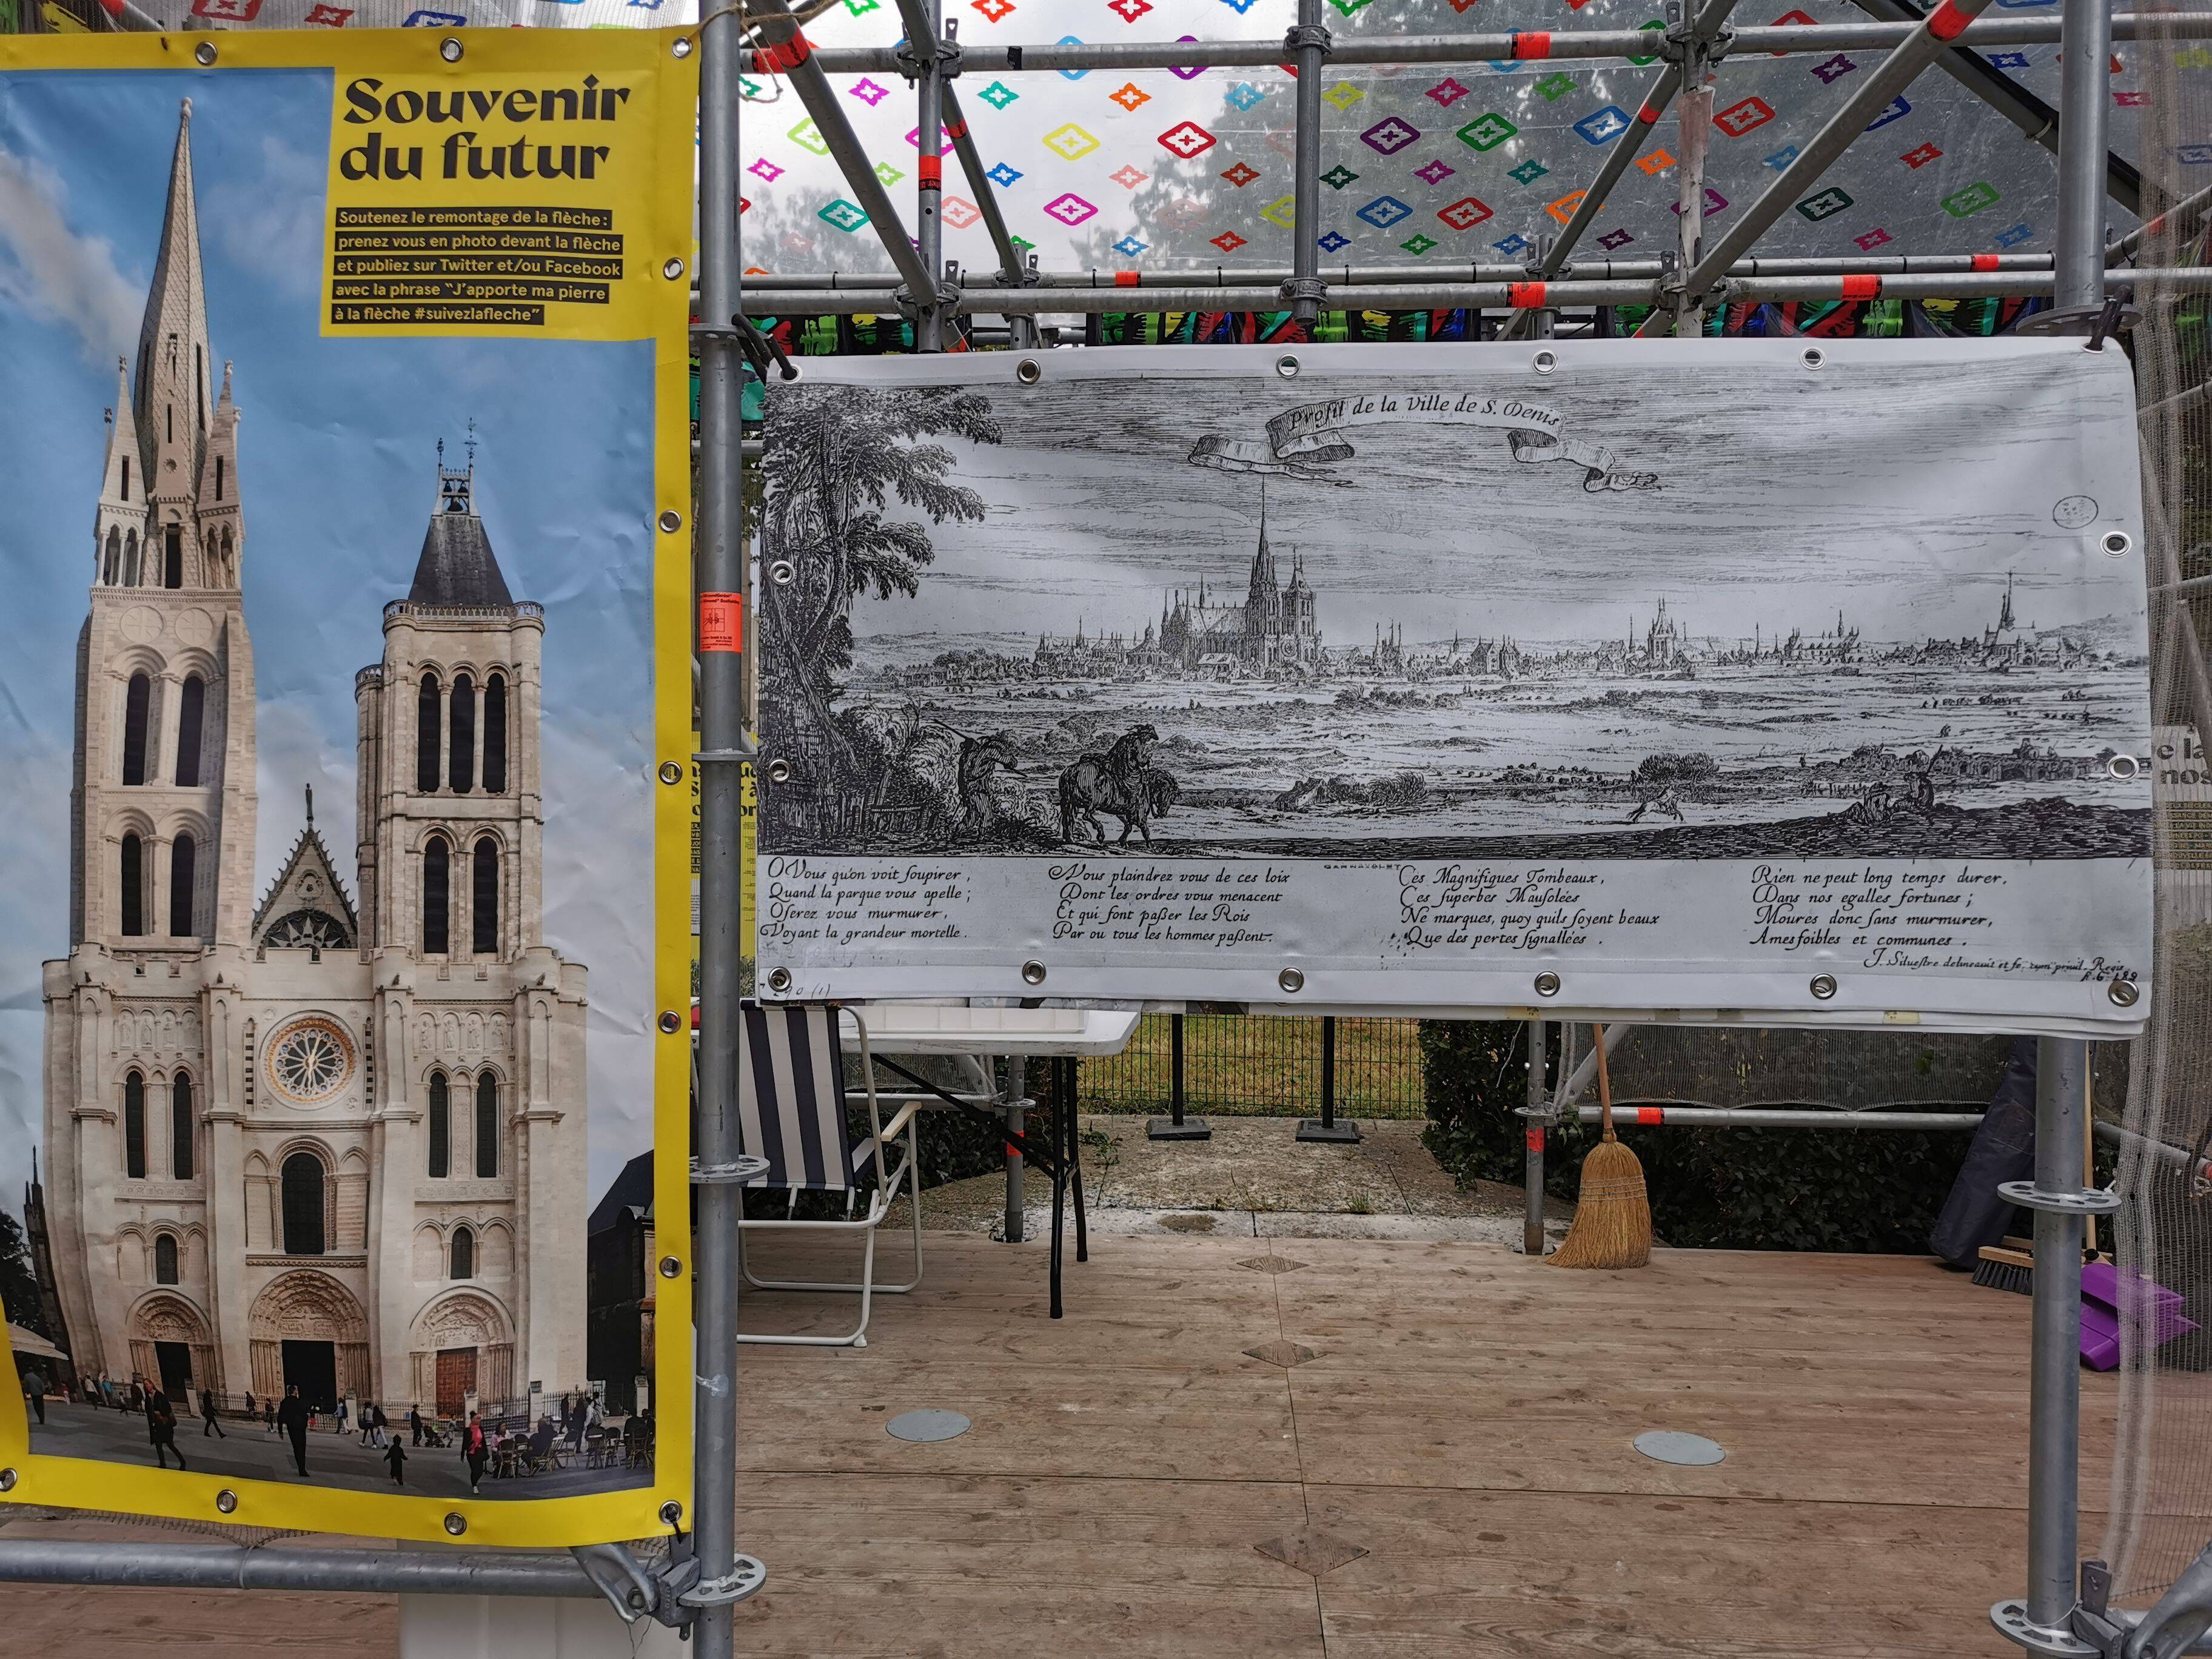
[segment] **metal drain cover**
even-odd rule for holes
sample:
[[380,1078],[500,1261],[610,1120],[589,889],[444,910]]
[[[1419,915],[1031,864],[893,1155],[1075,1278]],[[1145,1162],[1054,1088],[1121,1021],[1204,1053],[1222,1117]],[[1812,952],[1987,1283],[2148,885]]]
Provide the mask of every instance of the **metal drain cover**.
[[1668,1464],[1697,1467],[1721,1463],[1726,1455],[1723,1448],[1715,1442],[1702,1436],[1675,1431],[1651,1431],[1638,1435],[1633,1443],[1635,1449],[1648,1457]]
[[902,1413],[887,1422],[887,1431],[896,1438],[912,1443],[933,1443],[949,1440],[968,1431],[971,1425],[970,1419],[958,1413],[942,1409],[920,1409]]

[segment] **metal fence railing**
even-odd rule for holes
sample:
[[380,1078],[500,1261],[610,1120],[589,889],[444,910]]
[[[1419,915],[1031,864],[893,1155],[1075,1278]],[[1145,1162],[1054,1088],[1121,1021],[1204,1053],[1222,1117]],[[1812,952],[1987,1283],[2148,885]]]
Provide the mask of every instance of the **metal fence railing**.
[[1173,1108],[1180,1074],[1183,1109],[1193,1115],[1305,1116],[1318,1112],[1333,1087],[1334,1113],[1343,1118],[1424,1119],[1427,1108],[1417,1020],[1399,1018],[1187,1014],[1145,1016],[1127,1049],[1118,1055],[1081,1062],[1078,1088],[1079,1108],[1083,1111],[1156,1112]]

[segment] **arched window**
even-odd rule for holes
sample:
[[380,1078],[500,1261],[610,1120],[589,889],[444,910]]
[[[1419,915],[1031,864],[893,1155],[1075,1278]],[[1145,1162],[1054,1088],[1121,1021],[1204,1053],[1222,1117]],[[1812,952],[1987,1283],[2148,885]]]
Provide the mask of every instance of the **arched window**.
[[131,676],[126,691],[121,781],[127,786],[143,785],[147,780],[148,744],[151,687],[149,677],[141,672]]
[[172,843],[169,901],[169,935],[182,938],[197,936],[194,913],[194,886],[196,870],[196,842],[190,834],[179,834]]
[[154,1246],[154,1280],[157,1285],[173,1285],[179,1283],[178,1242],[174,1235],[165,1232],[156,1236]]
[[120,530],[111,525],[107,535],[100,580],[104,585],[115,585],[120,574],[122,541]]
[[120,933],[125,936],[140,936],[145,934],[143,843],[137,833],[125,834],[121,840],[119,862]]
[[198,787],[200,780],[206,686],[197,673],[185,678],[180,691],[179,731],[175,782],[181,787]]
[[442,835],[433,835],[426,843],[422,862],[422,951],[425,955],[444,955],[449,952],[450,872],[450,846]]
[[144,1179],[147,1172],[144,1078],[135,1069],[126,1074],[124,1085],[124,1131],[125,1171],[128,1179]]
[[425,674],[421,683],[418,701],[418,740],[416,790],[418,793],[434,793],[438,790],[441,755],[441,726],[442,703],[439,682],[435,674]]
[[227,586],[236,586],[235,542],[233,532],[227,528],[223,532],[222,544],[222,549],[223,583]]
[[138,536],[135,529],[126,532],[125,545],[123,585],[129,586],[138,586],[140,579],[140,554]]
[[320,1160],[309,1152],[299,1152],[287,1158],[282,1166],[280,1182],[284,1253],[292,1255],[319,1255],[325,1251],[325,1169]]
[[497,1079],[489,1071],[479,1076],[477,1085],[475,1133],[475,1172],[478,1178],[495,1178],[499,1173],[500,1119]]
[[485,685],[483,782],[485,792],[495,794],[503,793],[507,787],[507,684],[503,676],[495,672],[489,677]]
[[127,503],[131,497],[131,458],[126,454],[121,460],[119,500]]
[[478,958],[496,957],[500,950],[499,900],[499,859],[497,843],[491,836],[484,836],[474,845],[472,861],[472,951]]
[[474,1276],[475,1238],[471,1229],[465,1224],[455,1228],[452,1242],[451,1277],[456,1279],[466,1279]]
[[214,476],[215,489],[215,500],[219,502],[223,500],[226,475],[226,459],[219,455],[216,458]]
[[450,1086],[444,1073],[433,1073],[428,1084],[428,1175],[433,1178],[447,1178],[450,1170],[451,1131]]
[[182,1182],[195,1178],[195,1124],[192,1084],[189,1074],[179,1072],[173,1080],[171,1094],[171,1135],[173,1176]]
[[178,589],[183,586],[183,557],[181,526],[173,523],[165,526],[164,556],[162,586],[168,589]]
[[449,784],[456,793],[467,793],[472,789],[476,718],[474,684],[468,673],[457,673],[451,691]]

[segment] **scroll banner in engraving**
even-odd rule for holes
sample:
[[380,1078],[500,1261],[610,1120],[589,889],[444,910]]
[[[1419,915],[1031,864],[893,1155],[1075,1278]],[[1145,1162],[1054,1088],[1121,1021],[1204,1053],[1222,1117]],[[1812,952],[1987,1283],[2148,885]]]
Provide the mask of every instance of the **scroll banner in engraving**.
[[1264,442],[1208,434],[1199,439],[1189,454],[1192,463],[1223,471],[1327,481],[1334,476],[1328,470],[1355,459],[1358,453],[1349,434],[1364,427],[1401,429],[1373,434],[1380,441],[1420,441],[1436,429],[1455,427],[1503,429],[1513,460],[1527,464],[1564,462],[1583,468],[1586,491],[1658,489],[1657,475],[1626,469],[1609,448],[1565,439],[1561,415],[1553,409],[1509,396],[1410,391],[1382,391],[1303,405],[1267,421]]
[[471,30],[465,59],[434,29],[227,33],[198,60],[169,35],[0,38],[0,561],[11,597],[0,615],[0,1192],[24,1225],[0,1231],[1,1363],[26,1384],[0,1390],[3,1502],[485,1547],[579,1545],[652,1534],[690,1499],[690,1277],[658,1274],[653,1218],[687,1202],[687,1040],[654,1024],[690,995],[688,791],[657,781],[693,753],[685,297],[664,272],[690,258],[696,64],[671,33]]
[[[1032,995],[1112,998],[2125,1033],[2147,1012],[2153,781],[2133,391],[2122,361],[2057,342],[1827,342],[1817,368],[1787,341],[1556,343],[1551,375],[1510,347],[1310,346],[1291,385],[1265,347],[1163,360],[1113,348],[1055,356],[1034,386],[998,358],[825,362],[769,392],[763,559],[789,578],[762,586],[761,965],[799,996]],[[1480,428],[1543,438],[1594,484],[1572,491]]]

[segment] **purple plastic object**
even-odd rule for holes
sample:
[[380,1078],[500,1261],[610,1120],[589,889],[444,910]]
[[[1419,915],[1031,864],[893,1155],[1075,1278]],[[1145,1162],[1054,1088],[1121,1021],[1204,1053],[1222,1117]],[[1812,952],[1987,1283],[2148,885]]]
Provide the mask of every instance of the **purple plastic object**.
[[2084,1362],[2100,1371],[2116,1369],[2121,1358],[2122,1304],[2139,1319],[2148,1316],[2154,1347],[2200,1328],[2182,1314],[2182,1295],[2131,1274],[2125,1281],[2112,1263],[2098,1261],[2083,1266],[2080,1347]]

